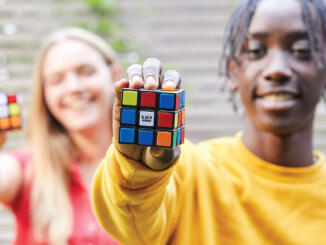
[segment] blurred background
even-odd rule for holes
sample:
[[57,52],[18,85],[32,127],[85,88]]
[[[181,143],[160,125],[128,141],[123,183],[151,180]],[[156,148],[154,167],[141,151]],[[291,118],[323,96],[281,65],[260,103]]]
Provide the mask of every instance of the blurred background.
[[[56,29],[67,26],[79,26],[95,32],[105,37],[119,54],[120,62],[126,67],[132,63],[140,63],[149,57],[156,57],[163,61],[166,69],[176,69],[182,74],[183,86],[187,91],[187,122],[186,131],[187,137],[196,142],[214,137],[226,136],[231,135],[241,128],[241,112],[236,114],[228,101],[228,94],[220,91],[221,81],[217,75],[218,56],[220,52],[225,24],[233,8],[240,0],[116,0],[0,0],[0,92],[12,92],[21,94],[23,98],[23,115],[26,120],[28,113],[28,105],[31,97],[30,92],[32,82],[31,73],[40,42],[44,36]],[[315,131],[315,148],[326,153],[326,105],[322,102],[318,109],[317,124]],[[14,235],[14,221],[10,214],[0,207],[0,245],[9,244]],[[3,149],[11,149],[20,147],[25,144],[22,130],[8,134],[9,139]]]

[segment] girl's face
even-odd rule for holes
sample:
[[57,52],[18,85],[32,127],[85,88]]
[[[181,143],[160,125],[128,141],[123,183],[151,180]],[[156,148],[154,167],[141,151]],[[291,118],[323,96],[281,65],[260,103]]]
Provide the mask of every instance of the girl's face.
[[[295,0],[263,0],[257,8],[248,31],[248,36],[239,60],[240,64],[230,71],[233,78],[237,83],[242,100],[250,120],[246,120],[261,130],[279,134],[288,134],[296,131],[312,122],[316,106],[326,85],[326,79],[324,66],[324,41],[318,33],[318,53],[316,59],[313,57],[307,29],[303,21],[300,2]],[[320,20],[315,10],[313,20]]]
[[112,77],[110,67],[106,62],[103,57],[96,49],[81,41],[67,39],[51,47],[47,53],[43,65],[43,76],[45,100],[51,114],[68,130],[76,131],[83,130],[95,127],[102,122],[107,122],[112,109],[113,87]]

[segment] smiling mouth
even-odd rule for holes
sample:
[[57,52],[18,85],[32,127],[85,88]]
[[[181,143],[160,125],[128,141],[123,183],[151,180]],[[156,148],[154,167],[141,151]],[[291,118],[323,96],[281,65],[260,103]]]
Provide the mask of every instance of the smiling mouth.
[[82,110],[88,107],[93,101],[94,100],[90,97],[85,97],[83,98],[75,99],[66,101],[65,106],[70,109],[75,110]]
[[274,102],[278,102],[294,100],[298,98],[299,97],[291,93],[285,92],[281,92],[279,93],[273,93],[257,97],[263,99],[264,99],[268,101]]
[[85,108],[89,103],[88,101],[75,101],[69,104],[69,108],[75,110],[80,110]]
[[293,108],[297,106],[300,97],[297,94],[285,91],[280,91],[278,92],[273,92],[262,94],[258,96],[256,96],[257,104],[260,107],[264,110],[278,112],[291,110]]

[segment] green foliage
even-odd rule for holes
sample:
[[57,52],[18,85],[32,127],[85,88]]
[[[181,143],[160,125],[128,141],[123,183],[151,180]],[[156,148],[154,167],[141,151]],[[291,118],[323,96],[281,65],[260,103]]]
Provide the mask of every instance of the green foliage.
[[110,43],[112,47],[116,52],[121,53],[125,52],[128,48],[126,45],[126,42],[122,40],[117,40],[119,39],[115,40],[114,40],[110,42]]
[[72,25],[76,26],[92,31],[101,35],[105,37],[109,40],[110,44],[114,50],[118,53],[124,53],[130,50],[127,43],[121,38],[121,32],[122,30],[121,25],[114,21],[114,17],[115,17],[121,12],[117,9],[115,0],[83,0],[86,5],[89,9],[97,18],[96,24],[82,23],[72,23]]
[[118,35],[121,31],[121,26],[116,23],[107,19],[99,19],[97,25],[97,31],[102,34],[112,36],[114,37]]
[[87,5],[91,10],[95,12],[96,15],[101,16],[111,16],[111,17],[116,15],[118,11],[116,7],[115,6],[115,0],[84,0]]

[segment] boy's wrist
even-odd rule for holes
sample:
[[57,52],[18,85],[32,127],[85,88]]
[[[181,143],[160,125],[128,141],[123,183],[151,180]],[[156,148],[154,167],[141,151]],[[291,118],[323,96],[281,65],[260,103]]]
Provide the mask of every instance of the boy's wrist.
[[173,165],[178,158],[179,158],[181,151],[181,149],[179,145],[178,147],[170,148],[161,148],[147,147],[147,148],[143,150],[141,161],[144,164],[148,167],[154,170],[161,171],[166,169]]

